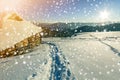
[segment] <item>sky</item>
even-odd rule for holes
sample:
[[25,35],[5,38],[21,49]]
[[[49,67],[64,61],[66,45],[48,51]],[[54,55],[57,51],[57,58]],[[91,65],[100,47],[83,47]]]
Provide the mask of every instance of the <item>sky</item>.
[[120,4],[119,6],[120,0],[0,0],[0,12],[9,11],[14,11],[21,15],[24,18],[30,21],[50,22],[97,22],[114,21],[120,21]]

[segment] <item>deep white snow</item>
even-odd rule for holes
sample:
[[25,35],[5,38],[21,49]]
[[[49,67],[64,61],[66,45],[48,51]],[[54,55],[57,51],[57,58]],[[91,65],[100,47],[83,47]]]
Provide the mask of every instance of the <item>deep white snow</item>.
[[36,80],[37,77],[37,80],[44,80],[42,79],[46,80],[50,77],[49,76],[51,65],[51,57],[50,59],[49,54],[50,50],[48,45],[42,44],[41,45],[33,49],[33,52],[31,52],[27,54],[17,56],[13,57],[0,59],[0,80]]
[[120,51],[120,38],[119,36],[120,32],[98,32],[94,33],[82,33],[77,35],[77,36],[70,38],[44,38],[43,40],[44,42],[39,46],[32,50],[34,51],[23,55],[22,55],[14,57],[6,58],[0,60],[0,72],[1,72],[0,76],[0,80],[120,80],[120,75],[119,77],[120,71],[120,55],[119,57]]
[[[95,33],[82,33],[77,36],[70,38],[64,39],[66,38],[58,39],[56,38],[52,39],[52,37],[50,42],[54,42],[57,46],[58,44],[59,49],[65,56],[70,63],[70,68],[73,73],[75,76],[76,80],[120,80],[120,75],[119,77],[120,71],[120,38],[119,36],[120,32],[99,32]],[[48,41],[50,40],[48,39],[44,39]]]

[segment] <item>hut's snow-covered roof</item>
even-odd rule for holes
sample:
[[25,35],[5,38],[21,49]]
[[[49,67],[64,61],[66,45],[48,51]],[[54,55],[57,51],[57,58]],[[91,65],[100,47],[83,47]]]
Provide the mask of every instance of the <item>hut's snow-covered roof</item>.
[[25,39],[25,38],[29,38],[28,37],[33,35],[39,32],[41,32],[42,29],[41,28],[36,26],[28,21],[23,20],[23,19],[16,14],[12,13],[13,14],[7,14],[1,21],[2,26],[0,28],[0,51],[10,47],[19,42]]

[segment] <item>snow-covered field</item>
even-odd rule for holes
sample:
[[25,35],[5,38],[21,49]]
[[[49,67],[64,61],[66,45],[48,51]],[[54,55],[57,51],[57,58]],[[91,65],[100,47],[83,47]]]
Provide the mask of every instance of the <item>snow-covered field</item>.
[[[54,42],[57,45],[60,50],[65,56],[70,63],[70,66],[71,70],[75,76],[76,80],[120,80],[120,36],[120,32],[101,32],[97,33],[82,33],[77,36],[70,38],[64,39],[66,38],[60,39],[55,38],[53,39],[51,38],[52,41],[50,42]],[[49,40],[50,39],[46,40],[49,41]]]
[[50,50],[48,45],[45,45],[44,44],[40,45],[41,46],[35,48],[33,52],[18,56],[8,58],[0,59],[0,80],[32,80],[33,78],[34,77],[40,74],[40,73],[42,74],[40,78],[37,79],[38,80],[42,80],[41,78],[44,78],[48,76],[48,77],[50,76],[46,74],[49,73],[51,61],[51,57],[50,59],[49,54]]
[[0,80],[120,80],[120,32],[99,32],[95,33],[81,33],[71,38],[44,38],[43,41],[44,41],[43,44],[42,44],[34,49],[33,52],[18,56],[14,57],[7,58],[3,59],[0,60]]

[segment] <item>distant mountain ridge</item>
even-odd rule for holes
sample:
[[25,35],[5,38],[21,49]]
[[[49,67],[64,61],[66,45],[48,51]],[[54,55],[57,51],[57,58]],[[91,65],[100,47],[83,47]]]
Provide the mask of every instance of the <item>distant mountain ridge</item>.
[[43,32],[44,34],[45,32],[44,37],[70,37],[74,35],[76,35],[76,33],[85,32],[102,32],[107,31],[105,32],[114,31],[120,31],[120,23],[55,23],[51,24],[47,23],[36,23],[38,24],[34,23],[35,24],[38,26],[42,27],[43,28]]

